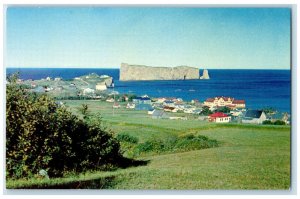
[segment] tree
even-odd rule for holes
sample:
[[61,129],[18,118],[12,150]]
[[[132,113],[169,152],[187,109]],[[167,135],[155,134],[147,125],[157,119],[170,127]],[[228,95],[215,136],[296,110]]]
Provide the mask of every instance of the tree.
[[231,109],[226,106],[224,106],[219,108],[215,111],[217,112],[228,113],[230,113],[230,111]]
[[81,107],[78,108],[78,109],[83,116],[84,120],[85,119],[89,116],[90,113],[89,108],[87,104],[82,104]]
[[[14,76],[8,78],[10,84],[7,84],[6,105],[6,167],[7,177],[14,178],[19,178],[31,176],[42,170],[46,170],[50,177],[57,176],[63,176],[64,172],[73,171],[81,171],[91,169],[100,169],[106,164],[118,165],[118,161],[122,160],[122,156],[120,153],[120,144],[112,135],[112,133],[104,128],[101,123],[101,118],[86,120],[81,120],[71,113],[64,107],[60,106],[51,98],[45,94],[39,95],[28,92],[15,82],[16,78]],[[85,106],[85,113],[88,109]]]
[[200,115],[208,115],[212,114],[212,111],[208,108],[210,107],[205,106],[202,108],[202,112],[201,110]]

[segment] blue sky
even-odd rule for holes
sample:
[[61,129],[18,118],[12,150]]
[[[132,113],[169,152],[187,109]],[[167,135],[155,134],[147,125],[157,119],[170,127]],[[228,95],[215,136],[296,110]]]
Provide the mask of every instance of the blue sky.
[[119,67],[122,62],[133,64],[156,66],[172,66],[185,65],[211,69],[290,69],[290,9],[286,8],[156,8],[132,8],[76,7],[8,7],[6,14],[6,40],[5,63],[7,67],[102,67],[106,68]]

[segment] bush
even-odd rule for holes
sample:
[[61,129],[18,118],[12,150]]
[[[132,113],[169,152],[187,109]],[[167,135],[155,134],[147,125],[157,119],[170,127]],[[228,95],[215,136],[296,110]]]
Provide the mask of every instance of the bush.
[[269,120],[265,120],[265,122],[264,120],[262,124],[267,125],[269,125],[274,124]]
[[285,125],[286,123],[285,122],[280,120],[276,120],[275,122],[269,121],[271,120],[266,120],[265,122],[264,120],[262,124],[267,125]]
[[15,83],[11,77],[7,86],[6,105],[6,167],[7,177],[16,178],[27,177],[36,174],[42,169],[46,171],[50,176],[63,176],[64,173],[70,171],[81,171],[89,169],[98,169],[110,164],[117,164],[121,157],[120,152],[120,145],[118,141],[112,137],[111,133],[105,130],[101,124],[101,121],[97,118],[84,121],[79,119],[63,107],[56,104],[54,100],[45,95],[37,95],[29,93]]
[[209,139],[205,136],[201,135],[196,136],[192,134],[191,134],[180,137],[175,136],[168,139],[162,140],[154,138],[151,139],[143,143],[138,144],[135,149],[136,153],[141,154],[139,153],[154,152],[159,153],[163,152],[180,151],[186,151],[204,149],[218,146],[218,144],[217,140]]
[[135,144],[138,143],[138,138],[135,137],[124,133],[122,134],[118,134],[116,137],[116,139],[120,142],[127,142]]
[[286,123],[285,122],[280,120],[276,120],[274,123],[274,125],[285,125]]

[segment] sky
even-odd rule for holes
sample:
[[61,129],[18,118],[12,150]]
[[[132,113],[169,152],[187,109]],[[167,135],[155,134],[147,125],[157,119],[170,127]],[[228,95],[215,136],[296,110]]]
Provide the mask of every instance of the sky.
[[7,7],[6,15],[4,63],[6,67],[84,67],[119,68],[121,63],[155,66],[162,66],[171,67],[183,65],[209,69],[290,69],[290,8],[221,8],[145,7],[18,7]]

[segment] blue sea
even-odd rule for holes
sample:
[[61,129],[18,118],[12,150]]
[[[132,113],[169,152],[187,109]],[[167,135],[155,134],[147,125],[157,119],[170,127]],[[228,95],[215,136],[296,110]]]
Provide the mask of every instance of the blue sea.
[[125,82],[119,81],[119,69],[103,69],[83,68],[79,69],[61,68],[7,68],[6,73],[9,74],[19,71],[22,79],[39,79],[49,77],[61,77],[65,79],[70,79],[94,72],[100,75],[108,75],[114,77],[115,87],[114,89],[120,93],[130,93],[138,95],[143,95],[147,94],[151,97],[178,97],[184,100],[189,101],[193,99],[197,99],[202,102],[208,98],[216,96],[228,96],[233,97],[236,99],[244,99],[246,102],[246,108],[259,109],[267,107],[272,107],[280,111],[290,113],[291,105],[291,75],[290,70],[209,70],[210,80],[184,80],[162,81],[127,81]]

